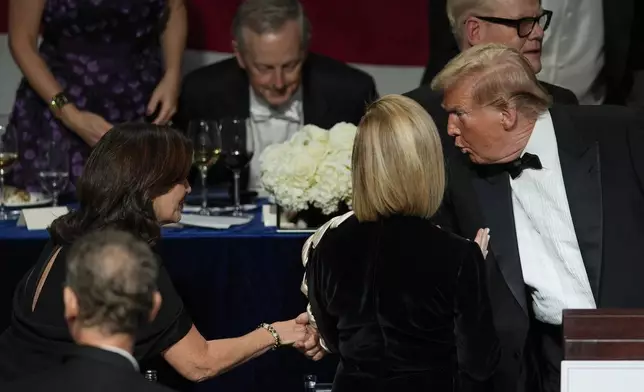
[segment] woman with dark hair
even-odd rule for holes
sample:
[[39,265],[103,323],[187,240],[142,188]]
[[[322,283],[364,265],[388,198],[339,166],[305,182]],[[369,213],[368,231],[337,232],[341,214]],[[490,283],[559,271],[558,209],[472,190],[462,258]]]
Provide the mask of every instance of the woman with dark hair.
[[[14,294],[12,324],[0,337],[0,383],[14,380],[48,368],[61,362],[68,351],[74,344],[64,318],[62,292],[65,275],[65,259],[71,244],[82,235],[92,231],[108,229],[126,230],[152,245],[160,238],[160,224],[179,221],[184,198],[191,190],[186,179],[191,165],[193,152],[190,141],[181,133],[170,128],[140,123],[116,126],[104,135],[92,152],[77,185],[79,208],[55,220],[49,229],[51,239],[35,265],[20,282]],[[306,328],[292,320],[267,324],[248,334],[238,338],[206,341],[192,323],[177,294],[165,269],[161,267],[158,285],[162,298],[162,305],[157,317],[137,334],[134,350],[135,358],[140,361],[162,354],[165,360],[187,379],[199,381],[213,377],[280,345],[288,345],[306,338]]]

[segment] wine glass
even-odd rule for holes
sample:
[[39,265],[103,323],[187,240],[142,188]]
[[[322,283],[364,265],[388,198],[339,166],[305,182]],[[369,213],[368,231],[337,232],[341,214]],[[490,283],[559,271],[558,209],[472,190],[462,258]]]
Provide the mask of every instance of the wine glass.
[[16,130],[13,126],[4,126],[0,125],[0,221],[3,221],[11,219],[10,214],[7,213],[5,209],[5,175],[9,170],[9,169],[18,158],[18,138]]
[[234,209],[231,216],[243,217],[247,216],[242,213],[242,209],[240,201],[240,181],[241,171],[248,165],[252,158],[254,153],[254,141],[252,135],[247,133],[246,119],[238,118],[228,118],[220,121],[222,144],[222,156],[226,167],[233,172],[234,184]]
[[69,154],[69,144],[58,140],[53,139],[45,144],[44,148],[41,154],[39,165],[39,170],[38,174],[41,186],[45,192],[52,196],[52,206],[58,206],[58,200],[59,196],[67,187],[69,183],[69,173],[70,169]]
[[193,163],[199,170],[201,179],[201,208],[197,213],[201,215],[211,215],[211,211],[208,208],[208,190],[206,181],[209,167],[215,164],[219,158],[221,151],[221,139],[218,121],[206,120],[192,120],[188,126],[188,134],[192,141],[194,150]]

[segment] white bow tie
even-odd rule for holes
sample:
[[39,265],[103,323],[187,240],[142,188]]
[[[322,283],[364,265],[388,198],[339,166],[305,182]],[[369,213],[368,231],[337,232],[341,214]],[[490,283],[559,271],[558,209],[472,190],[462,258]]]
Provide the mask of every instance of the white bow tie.
[[279,119],[287,121],[299,123],[301,119],[298,101],[294,100],[284,111],[277,111],[263,105],[252,105],[250,112],[252,119],[256,122],[263,122],[267,121],[271,119]]

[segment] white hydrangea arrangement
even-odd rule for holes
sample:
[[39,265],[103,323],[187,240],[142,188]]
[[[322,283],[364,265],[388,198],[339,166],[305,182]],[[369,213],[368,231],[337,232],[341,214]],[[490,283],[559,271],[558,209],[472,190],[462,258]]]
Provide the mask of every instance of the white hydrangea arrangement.
[[357,129],[355,125],[343,122],[335,125],[328,131],[313,125],[306,125],[286,142],[269,146],[260,154],[260,174],[262,186],[282,208],[288,211],[297,212],[306,210],[311,206],[317,207],[326,215],[336,213],[341,202],[351,206],[352,187],[351,178],[351,159],[353,143]]

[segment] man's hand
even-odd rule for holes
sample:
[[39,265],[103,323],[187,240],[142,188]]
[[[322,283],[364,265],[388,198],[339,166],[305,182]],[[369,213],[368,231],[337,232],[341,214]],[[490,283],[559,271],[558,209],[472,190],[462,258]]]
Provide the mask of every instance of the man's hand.
[[483,256],[484,260],[485,259],[488,253],[488,244],[490,237],[490,229],[488,228],[483,229],[483,228],[478,230],[476,237],[474,241],[478,244],[481,249]]
[[299,324],[306,325],[308,331],[306,340],[295,342],[293,346],[301,352],[307,357],[315,361],[322,359],[325,356],[326,352],[320,344],[319,334],[316,328],[315,328],[309,324],[309,318],[307,313],[302,313],[294,320]]

